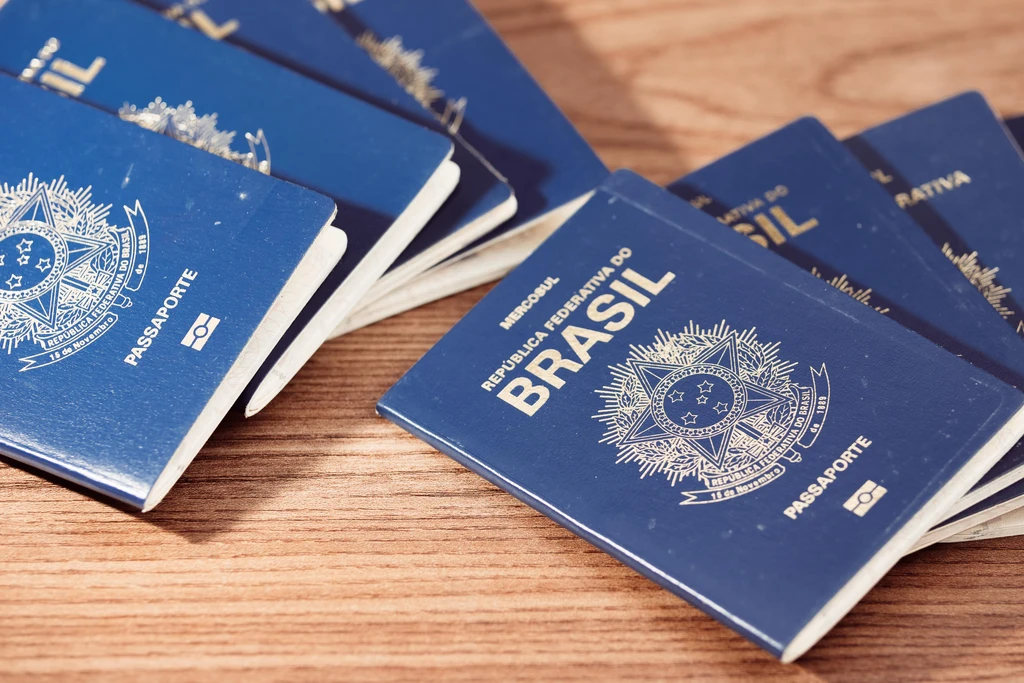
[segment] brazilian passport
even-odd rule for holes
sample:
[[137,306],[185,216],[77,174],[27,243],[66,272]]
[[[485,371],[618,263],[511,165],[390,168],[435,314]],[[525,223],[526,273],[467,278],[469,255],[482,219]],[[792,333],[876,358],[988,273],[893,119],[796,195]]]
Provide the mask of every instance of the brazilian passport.
[[379,413],[784,660],[793,661],[820,639],[1019,437],[1024,426],[1024,394],[944,350],[631,172],[618,172],[596,191],[584,206],[474,308],[383,396]]
[[[723,228],[729,228],[797,264],[853,298],[1015,386],[1024,386],[1024,344],[938,249],[919,226],[898,207],[851,153],[817,119],[803,118],[671,184],[669,189],[716,218]],[[1010,452],[958,506],[964,509],[1006,485],[1011,477],[1024,475],[1024,447]]]
[[[387,294],[388,303],[373,311],[375,301],[362,308],[359,324],[367,324],[397,310],[405,310],[501,276],[521,261],[524,250],[506,240],[514,235],[532,238],[531,248],[542,242],[609,173],[598,156],[481,14],[466,0],[364,0],[355,3],[319,0],[315,3],[362,45],[369,55],[457,135],[485,157],[511,183],[519,207],[514,217],[410,283],[410,287]],[[447,270],[458,261],[486,251],[486,256]],[[353,328],[347,320],[335,331],[338,335]]]
[[448,161],[453,145],[446,137],[232,46],[213,41],[126,0],[11,0],[0,6],[0,70],[75,98],[140,125],[233,160],[253,170],[301,184],[331,197],[338,206],[337,224],[346,231],[350,244],[345,258],[324,283],[243,396],[242,404],[249,415],[266,405],[294,375],[403,250],[453,190],[460,171]]
[[0,370],[3,404],[0,414],[0,453],[144,511],[158,504],[194,457],[345,251],[345,233],[330,225],[336,207],[329,198],[167,138],[70,99],[0,74],[0,193]]
[[[1024,237],[1019,228],[1019,217],[1024,211],[1024,163],[1018,146],[980,92],[967,92],[879,125],[849,139],[845,143],[895,201],[895,205],[922,228],[934,244],[1003,319],[1010,330],[1024,334],[1024,317],[1019,298],[1024,294]],[[972,494],[953,510],[968,513],[955,520],[960,527],[982,522],[1007,510],[1010,505],[1024,505],[1024,443],[1013,450],[982,482],[977,492],[1000,495],[990,500]]]
[[164,16],[194,28],[210,38],[239,46],[330,86],[449,136],[455,145],[452,160],[461,170],[460,181],[454,192],[380,279],[376,281],[360,302],[360,308],[402,285],[494,229],[516,213],[517,202],[511,188],[494,168],[456,132],[452,134],[445,125],[389,74],[380,68],[342,27],[326,18],[307,0],[277,0],[257,3],[250,0],[207,0],[201,4],[176,0],[144,0],[146,4],[163,11]]

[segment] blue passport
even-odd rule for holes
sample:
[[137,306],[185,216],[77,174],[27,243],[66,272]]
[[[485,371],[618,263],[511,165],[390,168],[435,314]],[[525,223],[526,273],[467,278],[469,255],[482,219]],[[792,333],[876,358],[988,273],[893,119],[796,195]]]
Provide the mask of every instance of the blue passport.
[[[898,207],[851,153],[817,120],[806,117],[672,183],[669,189],[716,218],[719,222],[804,268],[856,299],[1014,386],[1024,386],[1024,345],[1014,332],[934,246],[926,234]],[[1024,475],[1024,446],[1009,453],[958,506],[964,509]]]
[[829,630],[1022,433],[1022,395],[1013,388],[918,336],[632,173],[619,172],[515,271],[499,284],[380,400],[378,412],[787,662],[797,658]]
[[320,3],[374,58],[452,130],[456,132],[506,176],[515,193],[519,208],[514,218],[461,252],[462,256],[516,232],[543,223],[545,218],[565,219],[556,210],[591,191],[609,173],[603,163],[476,9],[467,0],[364,0],[358,3],[340,2]]
[[3,409],[0,415],[0,450],[2,454],[146,511],[158,504],[207,439],[345,250],[345,234],[330,225],[336,208],[329,198],[182,144],[69,99],[0,74],[0,126],[8,133],[0,138],[0,368]]
[[[387,73],[380,69],[341,27],[323,17],[308,0],[278,0],[256,4],[248,0],[209,0],[199,3],[170,0],[145,0],[146,4],[163,11],[164,15],[195,28],[211,38],[232,43],[326,84],[442,133],[448,132],[437,119]],[[516,202],[511,188],[491,166],[456,133],[452,159],[461,169],[460,183],[446,202],[365,296],[363,302],[372,301],[455,253],[510,218],[516,212]]]
[[322,192],[338,204],[337,225],[345,230],[350,241],[347,256],[325,282],[243,397],[248,415],[263,407],[290,379],[400,253],[453,189],[459,172],[447,161],[453,150],[449,139],[265,60],[185,29],[142,7],[120,0],[10,0],[0,8],[0,69],[52,89],[259,170]]
[[967,92],[869,129],[847,140],[846,145],[894,198],[898,206],[922,227],[931,239],[1016,331],[1024,335],[1024,311],[1018,298],[1024,295],[1024,238],[1016,228],[1016,218],[1024,209],[1024,197],[1018,189],[1024,184],[1024,158],[1007,129],[980,93]]
[[[908,215],[959,270],[968,282],[975,287],[1007,323],[1006,328],[1021,333],[1022,317],[1016,298],[1024,289],[1024,238],[1017,227],[1018,217],[1024,210],[1024,162],[1018,148],[995,113],[979,93],[969,92],[924,108],[865,131],[845,142],[880,185],[894,198],[897,208]],[[1010,485],[1024,504],[1024,444],[1019,444],[981,483],[981,487],[953,509],[958,513],[973,505],[973,519],[996,514],[1002,503],[992,502],[987,513],[979,492],[992,493]]]

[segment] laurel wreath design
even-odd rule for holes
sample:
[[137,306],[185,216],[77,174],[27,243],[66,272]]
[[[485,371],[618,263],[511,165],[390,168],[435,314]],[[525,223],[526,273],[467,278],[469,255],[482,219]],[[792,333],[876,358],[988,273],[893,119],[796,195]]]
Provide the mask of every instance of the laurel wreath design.
[[[63,176],[45,184],[55,222],[64,231],[81,236],[103,238],[113,228],[107,221],[112,206],[92,203],[91,187],[70,189]],[[10,353],[26,340],[35,341],[38,335],[53,331],[44,328],[42,324],[11,304],[0,304],[0,347]],[[57,307],[57,330],[70,327],[90,313],[95,297],[71,288],[61,289]],[[44,184],[31,174],[26,179],[13,186],[6,183],[0,184],[0,227],[8,225],[12,215]],[[88,262],[74,269],[85,280],[94,282],[113,270],[116,257],[116,247],[112,244],[111,248],[100,252]]]
[[[739,432],[735,432],[721,469],[714,467],[683,439],[671,438],[623,446],[619,445],[648,406],[649,401],[634,373],[626,363],[609,366],[613,381],[596,391],[604,400],[604,408],[593,417],[604,423],[606,429],[601,442],[618,445],[617,463],[636,462],[642,478],[656,474],[664,475],[673,486],[685,479],[695,477],[707,484],[710,478],[739,470],[757,461],[760,456],[760,446],[753,438]],[[724,321],[708,329],[691,322],[682,332],[671,334],[660,330],[652,345],[633,345],[630,355],[632,359],[650,362],[688,365],[703,352],[733,333]],[[783,394],[792,394],[794,384],[789,378],[797,364],[778,358],[779,344],[759,342],[754,328],[737,334],[738,371],[742,378]],[[763,434],[777,434],[793,422],[796,402],[782,405],[748,419]]]
[[255,135],[247,132],[244,137],[250,148],[248,152],[238,152],[231,148],[237,132],[221,130],[218,126],[218,117],[217,113],[198,115],[191,101],[179,106],[170,106],[158,96],[154,101],[142,108],[127,103],[119,109],[119,117],[154,132],[159,133],[267,175],[271,172],[269,151],[263,131],[259,130]]

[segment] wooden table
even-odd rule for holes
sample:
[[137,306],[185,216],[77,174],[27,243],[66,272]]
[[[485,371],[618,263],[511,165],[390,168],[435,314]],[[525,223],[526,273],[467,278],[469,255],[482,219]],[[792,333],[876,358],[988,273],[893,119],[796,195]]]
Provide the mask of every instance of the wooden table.
[[[0,465],[0,678],[52,680],[239,680],[564,678],[944,679],[1024,676],[1024,539],[935,547],[900,563],[834,631],[796,665],[784,666],[669,594],[373,414],[374,401],[487,290],[481,288],[360,331],[326,345],[273,405],[253,420],[232,419],[220,429],[161,507],[146,516],[131,515],[21,470]],[[814,112],[841,135],[960,90],[979,87],[1003,113],[1024,112],[1024,6],[1020,0],[732,0],[485,0],[480,6],[517,53],[612,167],[630,166],[663,183],[803,114]]]

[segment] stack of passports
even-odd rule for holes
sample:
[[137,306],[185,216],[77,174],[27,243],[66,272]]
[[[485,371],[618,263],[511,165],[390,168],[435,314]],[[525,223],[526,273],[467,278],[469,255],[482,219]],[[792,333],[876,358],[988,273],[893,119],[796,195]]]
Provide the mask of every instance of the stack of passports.
[[628,171],[615,173],[549,238],[412,368],[378,403],[379,413],[788,662],[810,649],[902,556],[928,545],[1024,533],[1024,394],[1024,326],[1015,293],[1024,291],[1024,245],[1013,219],[1023,211],[1024,161],[1012,133],[1020,123],[1000,120],[979,93],[965,93],[840,141],[815,118],[802,118],[660,189]]
[[[297,0],[270,3],[101,0],[6,0],[0,4],[0,78],[5,106],[0,117],[10,134],[0,145],[5,165],[0,223],[0,356],[14,372],[8,405],[18,406],[0,425],[1,452],[146,511],[161,500],[230,408],[252,417],[270,403],[327,339],[427,301],[500,277],[544,239],[609,173],[595,154],[477,12],[464,1],[440,3],[426,13],[418,3],[386,4],[358,16]],[[68,396],[68,435],[78,434],[79,442],[61,440],[37,418],[48,391],[77,386],[94,400]],[[140,416],[159,412],[160,396],[169,406],[165,434],[148,433]],[[153,273],[178,270],[174,281]],[[79,125],[71,145],[63,133]]]
[[359,2],[211,0],[0,0],[0,229],[0,369],[4,374],[0,453],[144,512],[158,505],[230,410],[252,416],[270,403],[326,340],[510,273],[379,401],[379,413],[786,661],[798,658],[846,614],[900,557],[929,544],[1024,534],[1024,241],[1014,219],[1024,213],[1024,160],[1013,133],[1024,133],[1022,120],[1001,121],[978,93],[961,94],[840,141],[816,118],[803,118],[661,188],[626,170],[612,174],[467,0],[363,0]]

